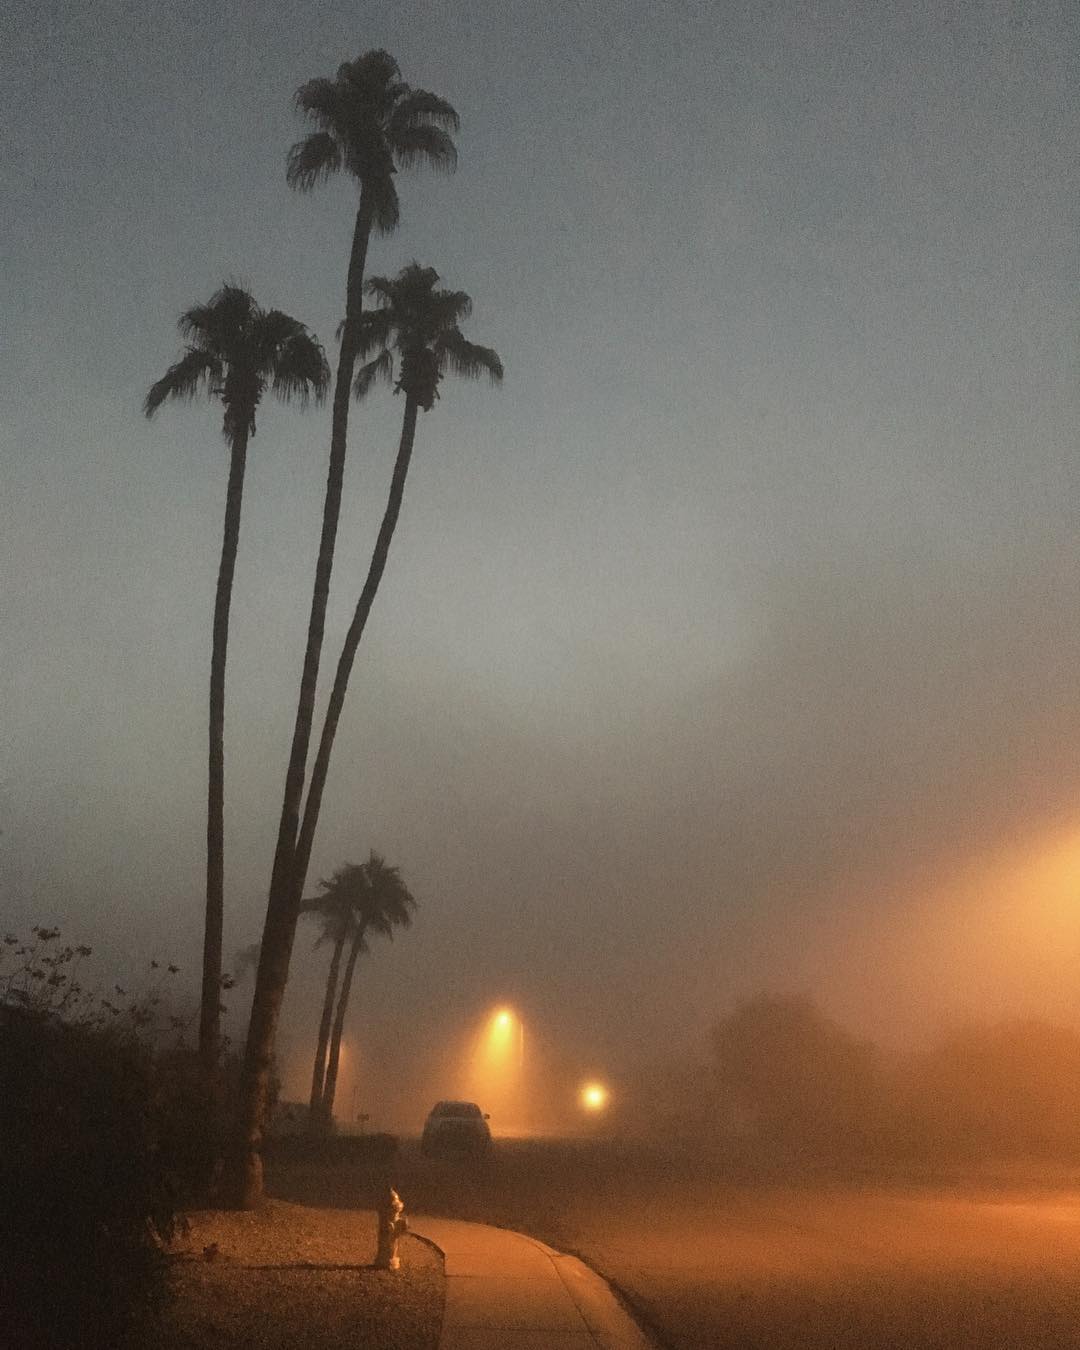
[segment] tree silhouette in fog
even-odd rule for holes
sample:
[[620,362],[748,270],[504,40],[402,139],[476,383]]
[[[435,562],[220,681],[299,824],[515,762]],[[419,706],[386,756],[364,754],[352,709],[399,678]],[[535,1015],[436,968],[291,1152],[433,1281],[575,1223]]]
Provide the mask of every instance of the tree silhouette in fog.
[[357,958],[367,949],[366,936],[372,933],[392,938],[394,927],[408,928],[417,903],[403,881],[399,868],[387,864],[382,856],[373,850],[364,864],[347,866],[339,871],[341,889],[351,895],[356,916],[356,923],[350,940],[349,953],[341,980],[329,1046],[320,1115],[322,1124],[328,1128],[332,1119],[340,1059],[341,1042]]
[[207,1072],[212,1070],[219,1053],[224,867],[224,711],[226,662],[230,606],[239,532],[248,441],[255,432],[255,413],[267,385],[281,400],[323,398],[330,376],[321,346],[301,323],[278,310],[263,311],[247,291],[236,285],[223,285],[206,304],[193,307],[182,315],[177,326],[186,342],[184,353],[148,391],[143,410],[151,418],[167,400],[194,398],[201,390],[224,405],[223,434],[231,449],[223,537],[213,616],[209,707],[209,781],[208,794],[206,908],[199,1037],[200,1054]]
[[922,1150],[948,1158],[1076,1157],[1080,1142],[1080,1036],[1075,1029],[1029,1019],[987,1025],[971,1024],[951,1029],[929,1048],[910,1057],[905,1065],[906,1098],[910,1120],[909,1152],[915,1140]]
[[859,1040],[826,1016],[807,998],[761,996],[740,1004],[714,1027],[712,1037],[717,1079],[722,1103],[761,1144],[791,1155],[815,1156],[857,1153],[876,1140],[883,1100],[877,1047]]
[[363,316],[358,341],[359,354],[369,358],[356,374],[355,395],[362,399],[380,379],[392,383],[396,369],[395,391],[404,394],[403,424],[387,503],[364,584],[340,656],[315,759],[295,855],[295,869],[301,887],[306,876],[332,750],[354,660],[382,576],[401,507],[415,439],[418,410],[431,411],[442,379],[448,372],[473,380],[486,374],[493,383],[501,381],[504,369],[495,351],[466,340],[459,325],[471,312],[472,302],[464,292],[440,289],[437,271],[412,262],[394,278],[373,277],[366,287],[376,300],[378,306]]
[[301,912],[321,920],[321,933],[315,947],[329,941],[333,946],[318,1033],[309,1104],[308,1130],[314,1131],[320,1123],[327,1055],[343,952],[346,942],[352,938],[358,925],[357,893],[367,888],[363,878],[356,875],[361,869],[354,864],[347,864],[335,872],[332,879],[320,881],[321,894],[302,903]]
[[259,965],[246,1046],[233,1199],[245,1207],[255,1206],[262,1196],[261,1142],[264,1129],[272,1056],[303,886],[293,867],[341,497],[347,442],[350,393],[358,348],[367,250],[371,232],[389,233],[399,222],[399,204],[395,181],[396,169],[424,165],[448,171],[456,165],[456,152],[450,133],[458,128],[458,115],[447,101],[402,82],[396,61],[387,53],[376,49],[340,66],[334,78],[316,78],[300,87],[294,101],[315,128],[290,149],[286,175],[291,186],[307,192],[341,172],[354,179],[359,191],[346,283],[345,311],[334,390],[329,467],[303,669],[285,784]]

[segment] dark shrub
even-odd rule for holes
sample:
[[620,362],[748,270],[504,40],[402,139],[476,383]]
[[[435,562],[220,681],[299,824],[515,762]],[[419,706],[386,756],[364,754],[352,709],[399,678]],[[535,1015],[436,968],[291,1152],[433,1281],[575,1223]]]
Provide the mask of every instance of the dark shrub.
[[161,1172],[168,1192],[178,1207],[191,1209],[208,1207],[220,1201],[219,1187],[222,1161],[228,1142],[228,1133],[237,1109],[241,1069],[240,1055],[224,1055],[213,1082],[207,1084],[197,1050],[181,1042],[155,1052],[152,1069],[152,1127],[157,1146]]
[[334,1162],[369,1162],[374,1165],[384,1166],[396,1158],[399,1146],[398,1137],[387,1133],[375,1133],[364,1135],[321,1134],[316,1136],[296,1133],[276,1135],[267,1139],[265,1149],[268,1158],[279,1161]]
[[984,1026],[972,1025],[954,1030],[929,1050],[911,1058],[907,1074],[912,1133],[923,1150],[943,1157],[1075,1159],[1080,1153],[1080,1037],[1074,1029],[1028,1020]]
[[812,1159],[860,1158],[880,1147],[887,1096],[878,1053],[873,1044],[857,1040],[803,997],[761,997],[743,1002],[715,1026],[712,1037],[719,1097],[745,1133],[784,1157]]
[[6,1343],[32,1350],[79,1346],[82,1350],[150,1343],[146,1331],[164,1292],[164,1261],[153,1238],[153,1226],[167,1229],[169,1220],[151,1126],[150,1058],[133,1039],[86,1023],[71,1025],[53,1016],[0,1005],[0,1318]]

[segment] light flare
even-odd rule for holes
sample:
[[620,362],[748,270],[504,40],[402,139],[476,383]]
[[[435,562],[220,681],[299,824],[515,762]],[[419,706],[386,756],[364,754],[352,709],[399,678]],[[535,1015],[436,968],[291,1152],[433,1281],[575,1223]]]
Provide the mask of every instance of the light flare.
[[608,1106],[610,1099],[610,1092],[606,1086],[598,1082],[587,1082],[580,1088],[579,1101],[581,1106],[586,1112],[597,1113],[603,1111]]

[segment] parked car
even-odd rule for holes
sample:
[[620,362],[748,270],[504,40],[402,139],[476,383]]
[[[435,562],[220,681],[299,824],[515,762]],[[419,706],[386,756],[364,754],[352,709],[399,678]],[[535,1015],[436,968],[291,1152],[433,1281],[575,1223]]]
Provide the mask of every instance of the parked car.
[[491,1134],[487,1122],[489,1118],[475,1102],[448,1100],[436,1103],[426,1118],[421,1140],[421,1151],[426,1155],[455,1152],[487,1155],[491,1149]]

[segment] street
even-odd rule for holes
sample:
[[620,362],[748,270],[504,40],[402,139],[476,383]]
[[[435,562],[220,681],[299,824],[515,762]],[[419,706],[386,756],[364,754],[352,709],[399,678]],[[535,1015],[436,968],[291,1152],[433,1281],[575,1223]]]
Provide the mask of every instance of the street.
[[[1026,1183],[914,1184],[891,1180],[787,1183],[717,1176],[715,1168],[605,1144],[501,1141],[491,1161],[427,1160],[406,1143],[392,1174],[411,1211],[435,1213],[517,1228],[580,1256],[615,1284],[662,1344],[676,1350],[867,1350],[1059,1350],[1080,1345],[1080,1189],[1066,1189],[1059,1177]],[[273,1179],[279,1195],[318,1204],[359,1205],[373,1180],[348,1168],[310,1165],[283,1171]]]

